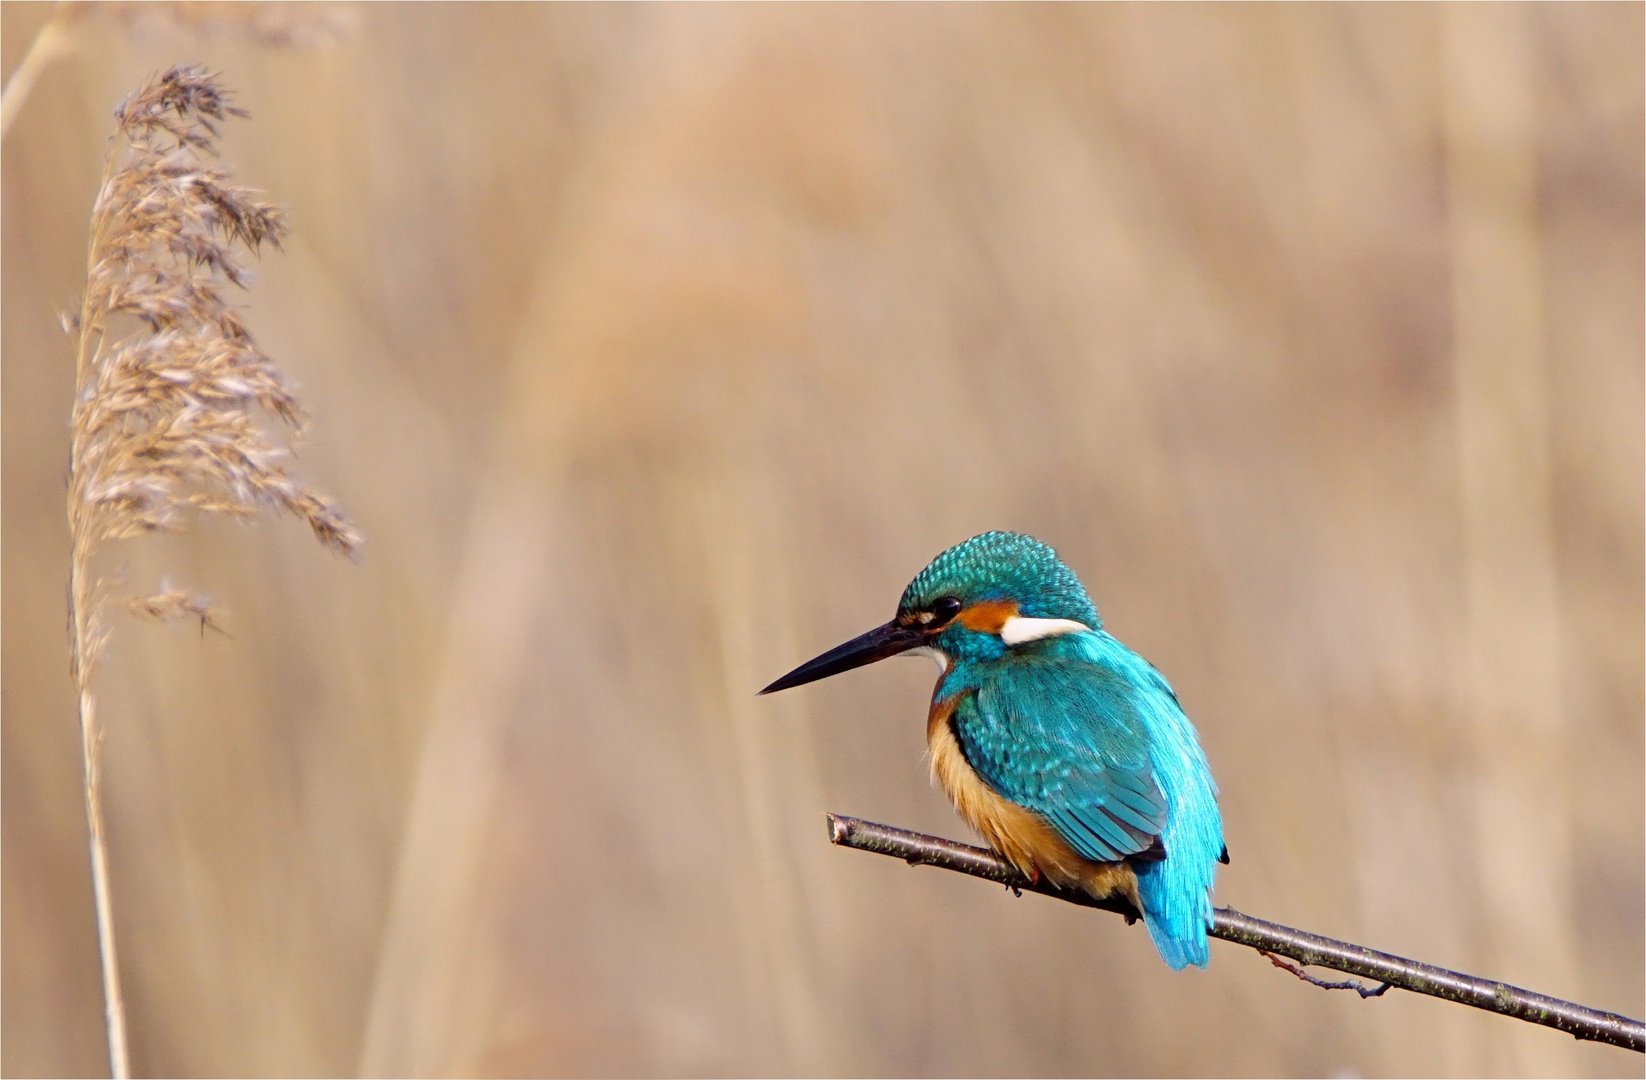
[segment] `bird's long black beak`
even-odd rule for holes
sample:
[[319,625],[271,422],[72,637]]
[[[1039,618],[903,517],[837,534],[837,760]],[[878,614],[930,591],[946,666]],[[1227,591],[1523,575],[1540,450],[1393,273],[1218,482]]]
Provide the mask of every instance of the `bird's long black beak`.
[[919,629],[902,626],[894,620],[857,637],[803,664],[761,690],[762,695],[802,685],[908,651],[924,644],[924,636]]

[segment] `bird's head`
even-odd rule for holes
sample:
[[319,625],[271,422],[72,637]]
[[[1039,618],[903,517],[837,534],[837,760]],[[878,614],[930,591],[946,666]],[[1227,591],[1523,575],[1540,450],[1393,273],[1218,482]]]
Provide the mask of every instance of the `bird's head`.
[[760,691],[764,694],[800,685],[895,655],[923,650],[943,663],[999,657],[1011,648],[1045,637],[1101,627],[1099,617],[1078,577],[1044,543],[1023,534],[995,531],[975,536],[939,554],[906,588],[893,620],[807,662]]

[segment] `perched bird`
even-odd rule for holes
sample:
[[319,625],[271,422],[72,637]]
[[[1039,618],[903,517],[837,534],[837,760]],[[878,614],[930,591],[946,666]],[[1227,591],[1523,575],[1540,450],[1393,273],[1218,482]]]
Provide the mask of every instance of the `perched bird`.
[[762,694],[794,687],[895,655],[924,652],[941,668],[928,715],[927,736],[934,776],[963,819],[1027,876],[1102,898],[1122,896],[1141,914],[1160,956],[1174,969],[1206,965],[1216,863],[1227,862],[1216,788],[1195,731],[1166,680],[1153,666],[1105,632],[1082,583],[1049,546],[1027,535],[997,531],[974,537],[939,554],[906,588],[893,620],[819,656],[765,687]]

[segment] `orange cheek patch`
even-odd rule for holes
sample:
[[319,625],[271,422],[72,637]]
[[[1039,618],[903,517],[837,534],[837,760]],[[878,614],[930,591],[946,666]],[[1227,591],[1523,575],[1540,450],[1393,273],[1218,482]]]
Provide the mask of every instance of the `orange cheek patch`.
[[999,634],[1007,621],[1019,613],[1019,605],[1015,602],[1007,600],[997,600],[978,603],[962,609],[956,617],[955,622],[973,631],[992,634]]

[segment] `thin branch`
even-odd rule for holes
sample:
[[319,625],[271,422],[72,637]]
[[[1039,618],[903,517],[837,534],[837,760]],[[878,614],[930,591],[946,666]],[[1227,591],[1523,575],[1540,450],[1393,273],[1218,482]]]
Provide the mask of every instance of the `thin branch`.
[[[1576,1038],[1606,1043],[1646,1053],[1646,1026],[1639,1021],[1474,976],[1459,973],[1257,919],[1229,908],[1218,908],[1208,935],[1294,960],[1301,965],[1328,968],[1412,992],[1429,995],[1564,1031]],[[911,865],[930,865],[994,881],[1016,890],[1038,892],[1082,906],[1102,908],[1131,916],[1131,906],[1123,900],[1099,901],[1040,882],[1030,882],[1002,857],[985,849],[841,815],[829,814],[830,839],[834,844],[901,858]],[[1368,997],[1382,992],[1355,987]]]

